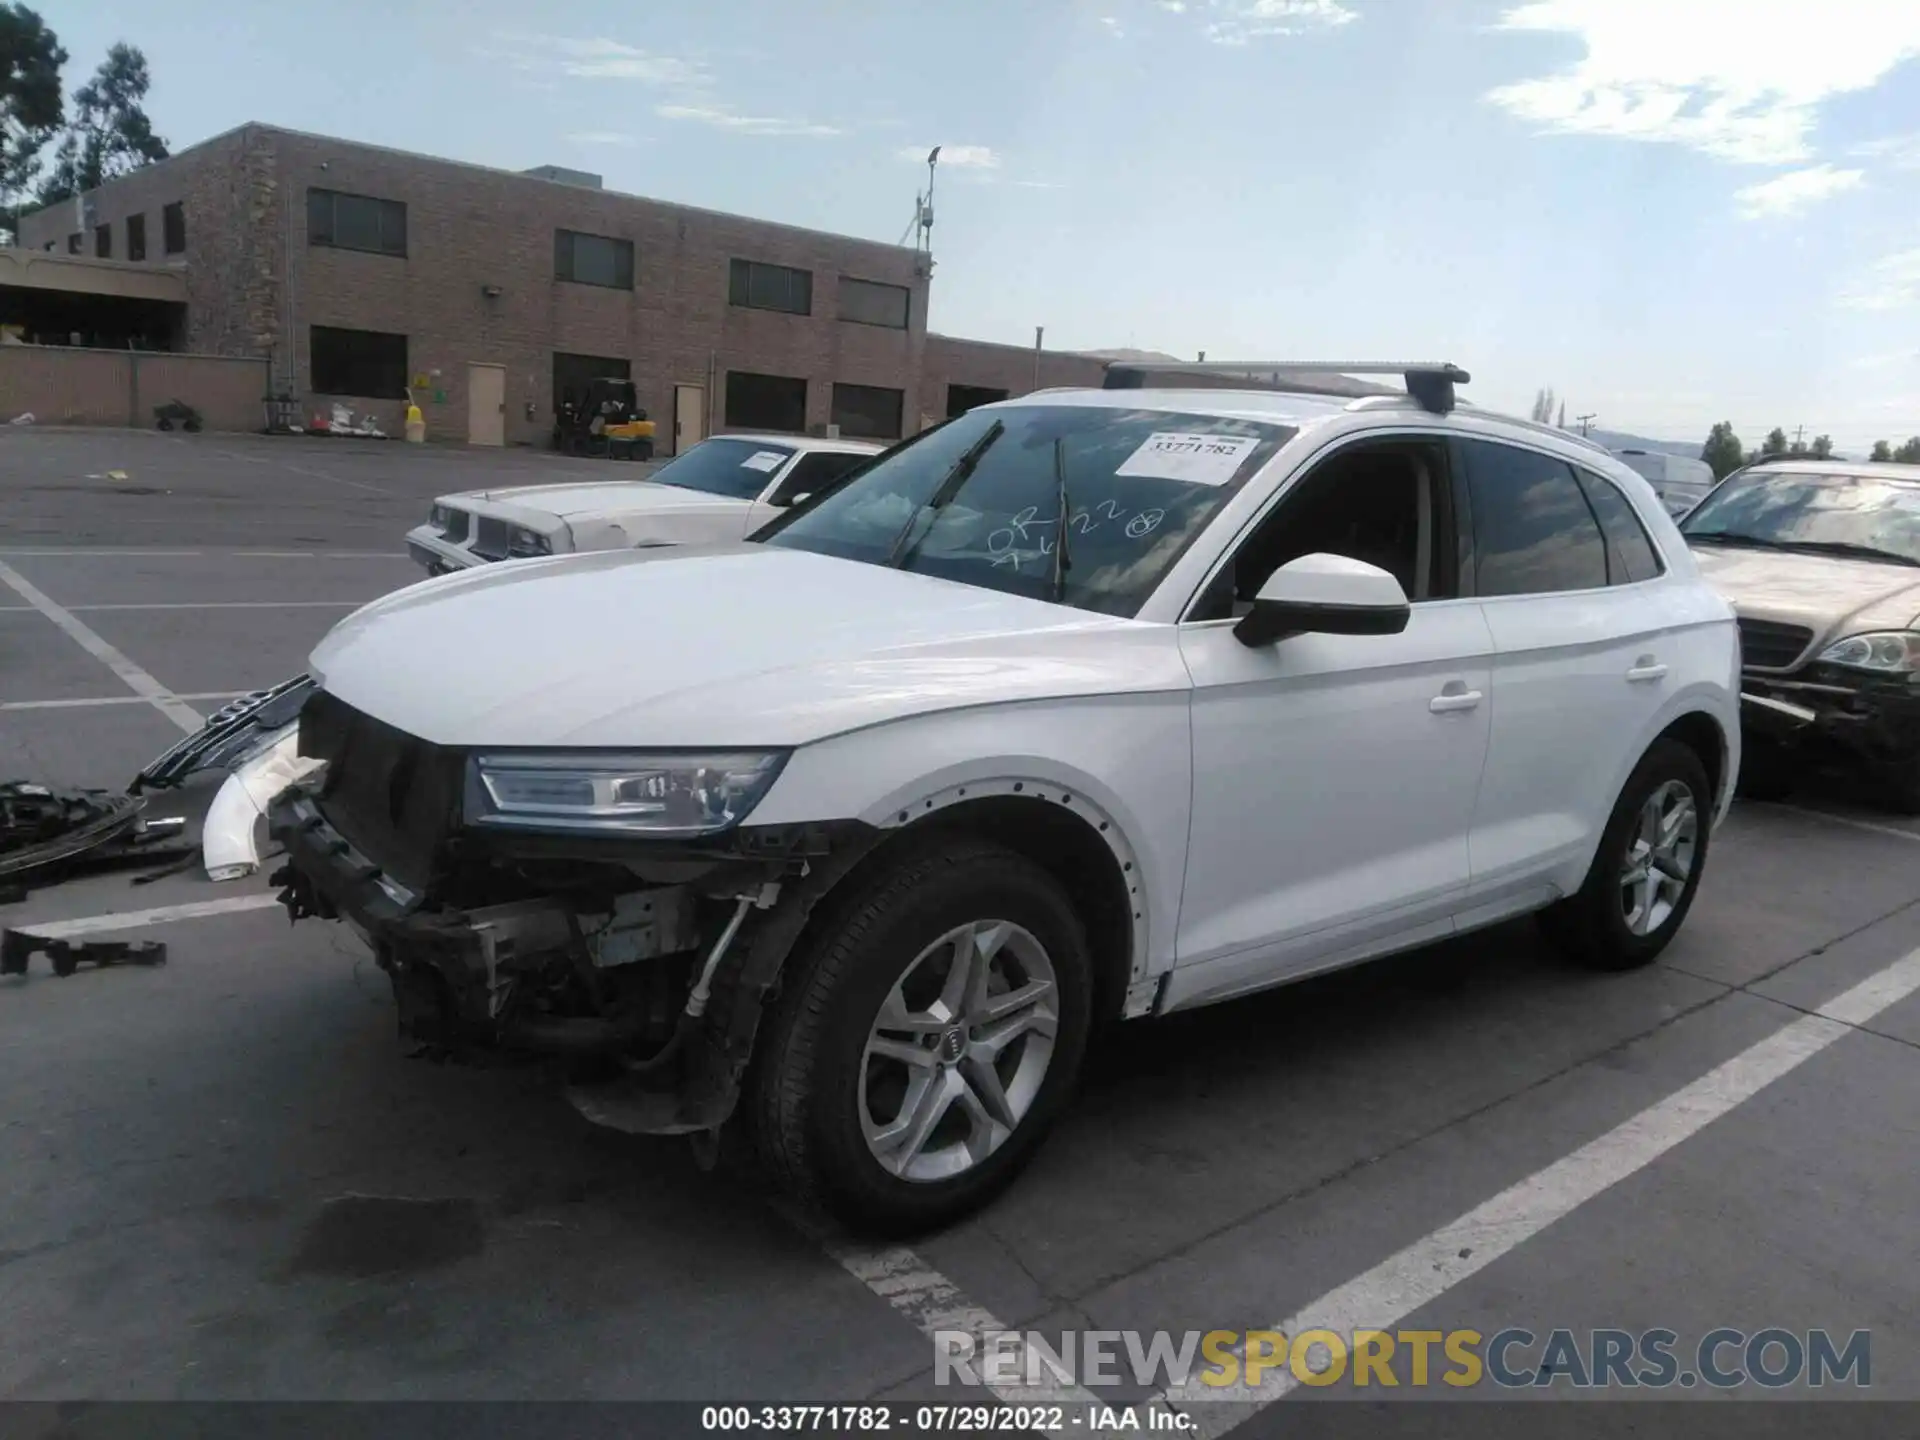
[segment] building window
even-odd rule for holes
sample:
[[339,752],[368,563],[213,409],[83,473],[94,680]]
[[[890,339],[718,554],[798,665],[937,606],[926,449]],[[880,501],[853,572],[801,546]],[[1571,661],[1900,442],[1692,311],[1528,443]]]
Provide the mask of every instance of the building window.
[[127,243],[127,259],[131,261],[144,261],[146,254],[146,243],[143,213],[126,217]]
[[946,419],[956,418],[979,406],[1006,400],[1010,392],[1005,389],[955,384],[950,384],[947,389]]
[[557,229],[555,235],[555,280],[629,290],[634,288],[634,249],[632,241]]
[[109,223],[94,227],[94,251],[96,258],[112,258],[112,228]]
[[555,352],[553,356],[553,408],[557,415],[568,400],[584,403],[590,383],[597,379],[631,380],[631,365],[628,359]]
[[68,238],[67,250],[69,254],[80,255],[83,250],[83,235],[79,232],[73,232]]
[[903,391],[898,389],[835,383],[832,388],[831,422],[838,426],[842,436],[875,439],[898,439],[902,434]]
[[308,237],[310,245],[405,257],[407,253],[407,213],[405,203],[327,190],[308,189]]
[[187,243],[183,202],[173,202],[163,206],[163,243],[165,254],[170,255],[184,253]]
[[386,399],[406,398],[408,337],[404,335],[316,326],[310,329],[310,364],[312,389],[319,394]]
[[858,323],[901,329],[908,328],[911,292],[905,287],[844,277],[840,280],[839,303],[839,319]]
[[724,423],[729,429],[761,430],[792,433],[803,433],[806,425],[806,383],[805,379],[730,371],[726,381]]
[[730,263],[729,300],[733,306],[770,310],[800,315],[811,315],[811,272],[804,270],[734,258]]

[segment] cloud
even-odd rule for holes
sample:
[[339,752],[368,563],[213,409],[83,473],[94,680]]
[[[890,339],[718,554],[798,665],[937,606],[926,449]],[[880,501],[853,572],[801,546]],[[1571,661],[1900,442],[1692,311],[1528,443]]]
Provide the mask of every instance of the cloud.
[[1112,16],[1098,16],[1099,24],[1114,38],[1124,38],[1126,32],[1117,18]]
[[571,133],[563,137],[568,143],[583,146],[605,146],[630,147],[640,143],[639,137],[620,132],[608,131],[586,131]]
[[717,104],[662,104],[655,107],[654,113],[661,118],[674,121],[693,122],[751,135],[770,136],[831,137],[845,133],[838,127],[791,118],[742,115]]
[[1909,366],[1920,360],[1920,352],[1908,350],[1896,352],[1868,355],[1859,357],[1850,362],[1851,368],[1863,370],[1878,370]]
[[1045,190],[1055,190],[1065,188],[1058,182],[1025,179],[1010,181],[1015,187]]
[[705,86],[712,78],[703,61],[644,49],[604,37],[571,38],[498,31],[478,53],[524,71],[546,71],[574,78],[623,79],[664,88],[689,89]]
[[[943,166],[966,169],[998,170],[1002,163],[1001,157],[989,146],[970,144],[949,144],[940,146],[939,163]],[[899,159],[925,164],[932,146],[907,146],[895,152]]]
[[1882,160],[1896,170],[1920,170],[1920,132],[1881,138],[1851,147],[1848,154],[1856,158]]
[[1170,13],[1179,14],[1184,12],[1188,9],[1187,0],[1155,0],[1159,8]]
[[1584,57],[1566,70],[1496,88],[1487,97],[1495,104],[1547,131],[1679,144],[1737,164],[1796,164],[1812,159],[1810,140],[1823,102],[1872,88],[1904,60],[1920,53],[1920,7],[1909,0],[1618,0],[1531,0],[1508,9],[1496,23],[1499,30],[1574,36],[1584,47]]
[[1882,312],[1909,308],[1920,301],[1920,247],[1889,254],[1873,264],[1863,278],[1843,293],[1840,302],[1844,308],[1865,311]]
[[1858,169],[1836,169],[1827,163],[1792,171],[1768,181],[1746,187],[1736,192],[1735,198],[1744,219],[1781,218],[1795,215],[1837,194],[1860,187],[1865,173]]
[[1205,36],[1217,45],[1240,46],[1259,38],[1292,36],[1338,28],[1359,18],[1358,13],[1336,0],[1207,0]]

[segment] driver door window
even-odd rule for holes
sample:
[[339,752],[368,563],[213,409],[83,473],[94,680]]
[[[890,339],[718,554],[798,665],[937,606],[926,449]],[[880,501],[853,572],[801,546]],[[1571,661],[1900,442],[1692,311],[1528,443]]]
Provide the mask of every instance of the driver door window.
[[[1246,538],[1179,630],[1181,650],[1192,678],[1191,723],[1193,771],[1190,837],[1171,1002],[1279,983],[1383,938],[1446,934],[1470,884],[1468,836],[1487,750],[1492,641],[1477,601],[1457,599],[1458,552],[1448,450],[1443,442],[1407,436],[1349,444],[1319,462],[1291,487]],[[1243,644],[1230,624],[1280,565],[1316,552],[1364,560],[1394,574],[1414,605],[1405,631],[1385,636],[1299,634],[1262,647]]]
[[1259,524],[1189,614],[1191,621],[1237,618],[1248,611],[1262,584],[1282,565],[1311,553],[1331,553],[1365,561],[1393,573],[1412,602],[1454,597],[1457,550],[1451,539],[1452,503],[1445,446],[1439,442],[1363,442],[1341,450],[1308,473]]

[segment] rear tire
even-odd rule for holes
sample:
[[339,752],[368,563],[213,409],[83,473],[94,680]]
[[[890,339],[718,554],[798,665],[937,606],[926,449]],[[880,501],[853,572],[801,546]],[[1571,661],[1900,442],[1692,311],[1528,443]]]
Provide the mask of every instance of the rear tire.
[[982,841],[950,837],[906,849],[862,883],[805,955],[796,955],[763,1037],[750,1090],[761,1163],[787,1193],[859,1230],[888,1235],[914,1234],[948,1223],[980,1207],[1011,1182],[1029,1160],[1073,1090],[1091,1026],[1092,967],[1083,924],[1057,881],[1022,856]]
[[1626,971],[1652,963],[1678,932],[1695,898],[1708,855],[1714,797],[1705,768],[1695,751],[1676,740],[1662,737],[1648,750],[1623,786],[1581,890],[1540,915],[1543,930],[1578,963],[1599,971]]

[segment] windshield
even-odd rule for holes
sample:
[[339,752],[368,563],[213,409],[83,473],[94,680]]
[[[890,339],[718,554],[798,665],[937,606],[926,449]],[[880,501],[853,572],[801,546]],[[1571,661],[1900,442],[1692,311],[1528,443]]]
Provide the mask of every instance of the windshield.
[[1911,482],[1864,475],[1807,474],[1769,468],[1731,477],[1687,517],[1681,532],[1690,540],[1821,551],[1852,551],[1920,565],[1920,476]]
[[772,477],[795,453],[793,448],[749,438],[721,437],[702,441],[646,477],[650,482],[739,499],[754,499],[762,493]]
[[[1132,616],[1189,544],[1240,485],[1297,432],[1286,426],[1191,414],[1102,406],[1028,406],[971,412],[882,457],[832,494],[777,521],[759,536],[765,543],[902,568],[1114,615]],[[1068,515],[1066,556],[1057,556],[1063,513]]]

